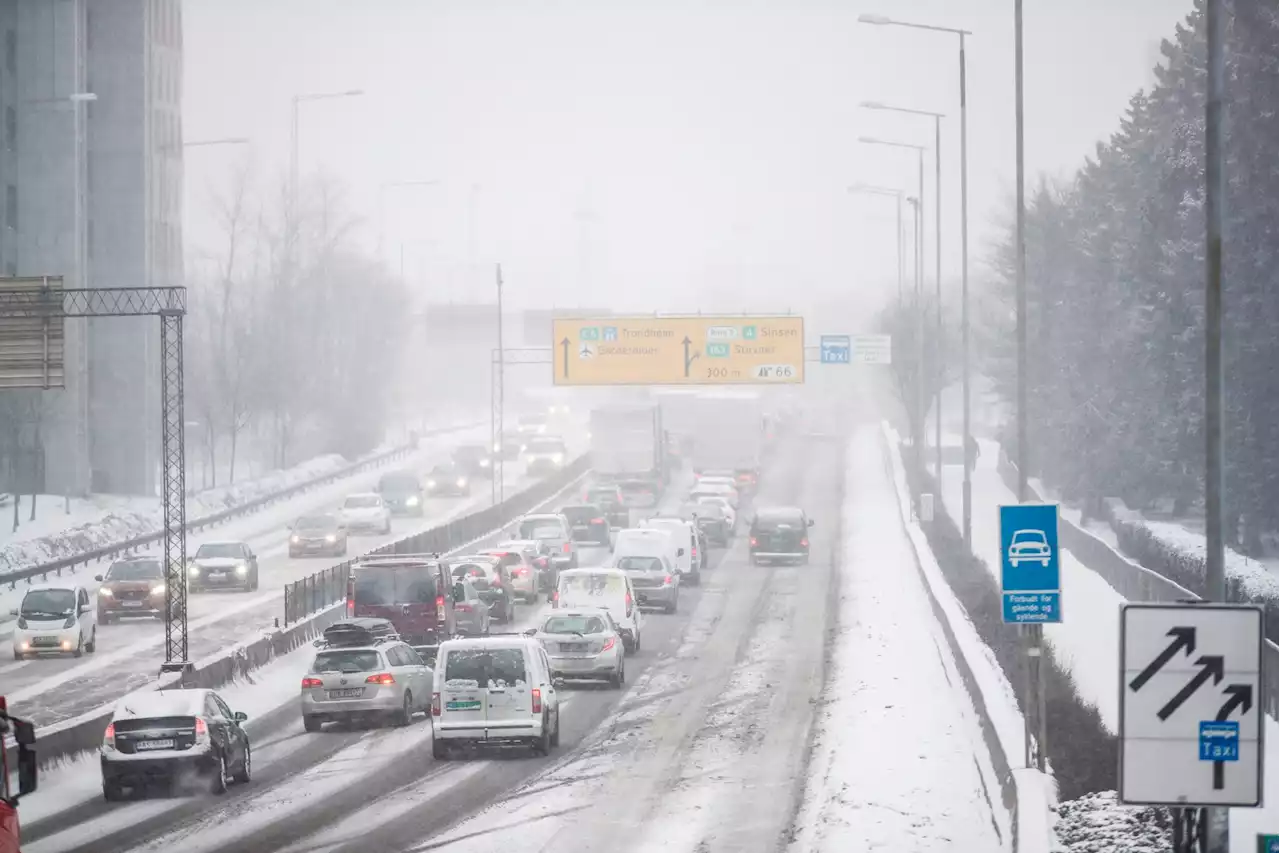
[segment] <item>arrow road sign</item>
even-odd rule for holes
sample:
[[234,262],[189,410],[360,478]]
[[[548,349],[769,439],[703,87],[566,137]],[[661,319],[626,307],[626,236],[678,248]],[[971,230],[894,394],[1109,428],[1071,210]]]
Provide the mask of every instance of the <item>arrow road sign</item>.
[[700,353],[695,350],[691,352],[692,340],[686,335],[682,341],[683,346],[684,368],[684,377],[690,378],[690,369],[693,361],[699,357]]
[[1128,604],[1122,608],[1120,663],[1120,801],[1129,805],[1206,806],[1256,806],[1261,802],[1263,756],[1261,706],[1253,700],[1259,695],[1263,648],[1263,616],[1261,607],[1194,603],[1190,604]]

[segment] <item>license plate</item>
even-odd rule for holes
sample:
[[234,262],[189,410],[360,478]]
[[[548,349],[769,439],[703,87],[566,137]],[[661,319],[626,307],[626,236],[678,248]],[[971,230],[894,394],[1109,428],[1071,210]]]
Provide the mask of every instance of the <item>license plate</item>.
[[227,576],[227,572],[213,572],[208,575],[208,580],[213,581],[222,581],[226,580]]
[[122,605],[127,608],[140,608],[143,606],[143,602],[139,601],[123,601]]
[[175,747],[175,739],[157,739],[137,742],[134,749],[141,751],[167,749],[171,749]]
[[328,697],[332,699],[351,698],[361,696],[363,692],[363,688],[347,688],[347,689],[328,690]]
[[482,706],[481,700],[454,700],[446,703],[446,710],[456,711],[475,710],[479,710]]
[[586,644],[576,643],[560,643],[560,651],[566,653],[585,653],[587,649]]
[[33,645],[40,646],[58,646],[58,637],[35,637],[32,641]]

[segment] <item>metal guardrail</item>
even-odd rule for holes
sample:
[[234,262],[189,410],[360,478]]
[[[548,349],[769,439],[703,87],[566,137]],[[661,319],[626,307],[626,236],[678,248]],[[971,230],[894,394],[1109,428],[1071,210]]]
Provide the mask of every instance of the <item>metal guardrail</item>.
[[[417,449],[416,443],[401,446],[321,475],[315,478],[187,522],[186,533],[196,532],[255,512],[272,504],[287,500],[309,491],[405,457]],[[74,573],[79,566],[134,553],[162,540],[164,532],[160,531],[109,544],[28,568],[0,574],[0,586],[6,585],[13,590],[19,581],[25,580],[30,584],[35,577],[45,581],[51,573],[60,577],[65,568]],[[439,435],[484,424],[479,421],[424,431],[419,437]]]
[[393,556],[398,554],[447,553],[475,540],[524,514],[569,486],[589,469],[589,454],[583,454],[560,471],[495,505],[374,549],[367,553],[306,577],[286,586],[284,600],[284,626],[289,625],[344,599],[352,565],[370,556]]

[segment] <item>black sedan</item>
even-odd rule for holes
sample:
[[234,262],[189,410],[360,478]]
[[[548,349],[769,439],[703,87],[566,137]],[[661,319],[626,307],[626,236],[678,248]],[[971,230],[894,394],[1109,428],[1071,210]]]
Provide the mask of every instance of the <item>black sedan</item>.
[[450,496],[469,496],[471,492],[470,478],[467,472],[454,463],[436,465],[428,475],[426,486],[428,495],[433,497]]

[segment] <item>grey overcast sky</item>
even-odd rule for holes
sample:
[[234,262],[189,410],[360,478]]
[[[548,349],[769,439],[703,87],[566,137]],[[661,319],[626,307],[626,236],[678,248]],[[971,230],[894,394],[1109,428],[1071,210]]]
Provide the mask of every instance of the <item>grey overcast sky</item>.
[[[895,277],[893,202],[846,194],[848,184],[863,181],[915,189],[915,154],[857,143],[861,134],[932,145],[930,120],[859,110],[862,99],[943,112],[944,278],[959,270],[957,41],[954,36],[856,23],[864,11],[969,30],[971,241],[975,274],[1012,197],[1014,162],[1012,0],[560,0],[465,0],[185,0],[184,132],[188,140],[248,136],[251,146],[187,149],[188,254],[211,246],[210,201],[246,156],[263,187],[283,181],[288,157],[290,101],[293,94],[362,88],[363,97],[310,103],[302,108],[300,151],[303,175],[323,170],[346,183],[352,213],[365,220],[357,238],[372,252],[376,244],[380,184],[438,179],[439,187],[387,190],[384,256],[432,300],[477,301],[491,298],[491,263],[501,260],[515,304],[667,310],[799,310],[826,300],[882,292]],[[1114,130],[1132,92],[1150,83],[1159,45],[1190,8],[1190,0],[1032,0],[1026,4],[1026,143],[1028,175],[1067,175]],[[928,240],[932,243],[932,159],[926,185]]]

